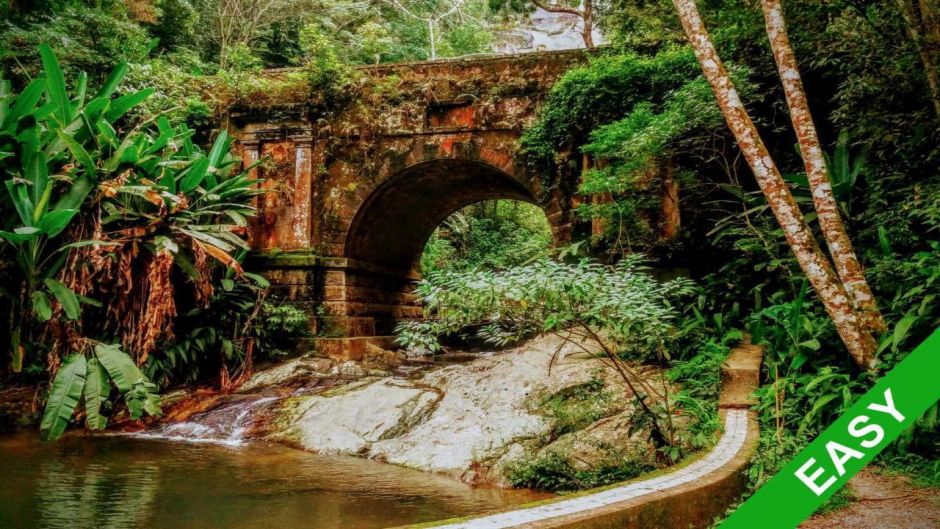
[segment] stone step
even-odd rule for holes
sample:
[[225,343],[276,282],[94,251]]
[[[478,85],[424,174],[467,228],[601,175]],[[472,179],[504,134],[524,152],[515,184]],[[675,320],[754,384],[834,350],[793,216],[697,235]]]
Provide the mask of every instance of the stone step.
[[371,303],[336,301],[326,301],[321,304],[327,314],[334,316],[360,317],[367,316],[372,316],[382,318],[404,319],[421,318],[423,314],[422,308],[418,306],[414,306],[394,304]]
[[326,337],[370,337],[379,334],[386,334],[377,332],[376,318],[372,317],[363,317],[331,316],[320,319],[320,334]]
[[364,356],[369,344],[385,349],[396,349],[395,336],[369,336],[365,337],[319,338],[315,340],[317,354],[337,361],[356,360],[361,360]]
[[407,291],[392,291],[384,289],[364,287],[344,286],[326,286],[323,291],[323,301],[332,301],[363,302],[377,304],[390,304],[414,306],[418,304],[418,297],[410,290],[414,290],[409,286]]
[[748,409],[757,404],[754,394],[759,386],[763,350],[759,345],[743,344],[732,349],[722,368],[722,389],[719,402],[719,408]]

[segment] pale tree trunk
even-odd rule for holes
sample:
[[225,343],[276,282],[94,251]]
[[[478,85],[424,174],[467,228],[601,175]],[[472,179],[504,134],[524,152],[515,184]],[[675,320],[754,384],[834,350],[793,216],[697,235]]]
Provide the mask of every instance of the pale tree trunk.
[[583,22],[582,35],[583,40],[587,49],[593,49],[595,46],[593,39],[593,0],[584,0],[584,4],[582,14],[581,14]]
[[725,119],[767,200],[801,268],[818,295],[848,351],[858,365],[866,369],[874,369],[876,362],[874,354],[876,346],[875,340],[859,318],[842,285],[838,280],[829,262],[822,252],[787,186],[745,109],[729,75],[710,39],[699,14],[694,0],[673,0],[683,25],[704,73],[714,92]]
[[886,331],[886,326],[864,274],[842,220],[837,203],[834,197],[826,162],[814,124],[794,53],[788,39],[783,9],[780,0],[762,0],[763,9],[767,31],[784,90],[791,118],[798,141],[820,226],[838,275],[865,325],[873,332],[880,333]]

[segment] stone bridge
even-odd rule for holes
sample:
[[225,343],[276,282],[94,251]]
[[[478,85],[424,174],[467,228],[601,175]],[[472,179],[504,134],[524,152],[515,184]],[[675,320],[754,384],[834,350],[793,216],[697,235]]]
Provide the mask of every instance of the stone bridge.
[[516,155],[522,130],[534,121],[541,102],[556,79],[568,69],[584,60],[583,51],[569,51],[372,66],[357,69],[348,102],[330,113],[303,97],[257,108],[243,108],[232,111],[232,127],[247,162],[265,158],[258,170],[265,193],[258,198],[259,214],[253,223],[250,236],[255,262],[273,283],[273,296],[303,305],[316,315],[319,351],[335,357],[359,358],[369,342],[388,347],[396,322],[422,315],[412,292],[421,251],[434,229],[452,213],[470,204],[489,199],[514,199],[541,205],[558,242],[569,239],[571,231],[570,202],[560,191],[542,189],[540,175],[520,164]]

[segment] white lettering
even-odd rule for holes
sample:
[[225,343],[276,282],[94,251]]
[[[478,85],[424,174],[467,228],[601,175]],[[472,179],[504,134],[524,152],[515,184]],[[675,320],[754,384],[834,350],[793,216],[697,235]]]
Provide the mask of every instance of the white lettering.
[[820,496],[837,481],[836,477],[832,476],[824,482],[821,486],[816,483],[820,476],[824,473],[824,469],[820,466],[809,476],[805,473],[816,464],[815,458],[811,458],[797,470],[795,476],[799,479],[818,496]]
[[841,476],[846,473],[844,464],[853,458],[860,459],[864,458],[864,454],[833,441],[829,441],[826,445],[826,449],[830,457],[836,468],[838,475]]
[[883,405],[874,403],[870,404],[867,408],[873,411],[875,411],[889,414],[900,423],[905,420],[905,416],[900,413],[894,405],[891,389],[887,388],[884,393],[886,403]]
[[871,424],[861,427],[859,425],[867,423],[871,420],[867,415],[862,415],[855,418],[849,423],[848,430],[853,437],[859,438],[863,438],[867,435],[874,434],[873,438],[861,441],[861,446],[865,448],[874,448],[884,439],[884,430],[879,424]]

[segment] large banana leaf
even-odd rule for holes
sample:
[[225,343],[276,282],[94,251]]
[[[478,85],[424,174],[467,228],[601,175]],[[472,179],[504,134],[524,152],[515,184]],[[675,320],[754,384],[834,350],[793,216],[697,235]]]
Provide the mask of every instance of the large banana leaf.
[[96,96],[98,98],[107,100],[113,94],[128,71],[128,66],[126,62],[122,62],[114,68],[105,82],[99,90]]
[[37,226],[46,236],[51,238],[56,236],[64,230],[78,211],[77,209],[62,209],[45,213],[39,219]]
[[57,439],[63,434],[82,395],[87,371],[86,358],[80,354],[74,354],[65,358],[55,378],[44,413],[40,428],[43,440],[49,441]]
[[152,88],[145,89],[113,99],[109,108],[105,113],[105,119],[110,122],[114,122],[125,114],[131,109],[150,97],[156,90]]
[[124,393],[130,392],[136,382],[146,379],[129,356],[121,350],[119,345],[115,344],[107,345],[105,344],[95,345],[95,353],[96,357],[121,392]]
[[64,284],[57,280],[50,278],[44,280],[46,286],[59,302],[67,318],[71,320],[76,320],[80,315],[80,308],[78,298],[72,290]]
[[65,143],[65,144],[76,159],[83,167],[88,174],[95,175],[96,171],[95,161],[83,146],[71,136],[62,130],[56,130],[57,134],[60,140]]
[[77,209],[83,204],[85,199],[94,187],[95,181],[92,175],[87,173],[83,173],[74,180],[69,188],[59,199],[53,208],[54,210]]
[[56,105],[55,117],[63,127],[67,125],[71,122],[71,108],[70,101],[67,94],[64,76],[58,61],[51,47],[47,44],[41,44],[39,48],[44,71],[46,76],[46,93],[48,101]]
[[110,380],[107,372],[100,362],[97,358],[92,358],[88,361],[87,370],[87,375],[84,390],[84,395],[86,414],[86,423],[89,429],[94,430],[99,430],[105,428],[107,424],[107,418],[101,412],[101,407],[108,398],[110,391]]
[[[15,102],[10,110],[3,118],[1,129],[12,129],[19,119],[33,111],[41,98],[45,89],[45,77],[39,77],[33,81],[15,98]],[[10,133],[15,133],[15,130],[11,130]]]
[[48,321],[52,315],[52,310],[48,299],[44,292],[36,290],[32,293],[31,300],[33,309],[36,314],[38,319],[43,322]]

